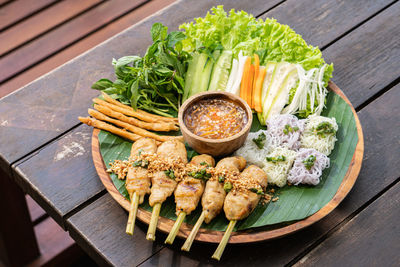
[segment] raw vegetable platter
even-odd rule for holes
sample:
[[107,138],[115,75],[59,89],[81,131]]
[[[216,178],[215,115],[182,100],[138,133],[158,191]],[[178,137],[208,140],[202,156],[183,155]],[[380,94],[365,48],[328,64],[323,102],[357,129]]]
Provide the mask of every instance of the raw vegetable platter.
[[[331,65],[326,65],[320,81],[326,83],[328,91],[321,116],[334,117],[339,127],[335,147],[330,156],[330,167],[324,170],[320,182],[316,187],[307,185],[275,187],[274,197],[279,197],[278,201],[258,205],[251,215],[237,224],[229,242],[234,243],[254,242],[279,237],[299,230],[319,220],[331,212],[344,198],[348,194],[355,182],[361,167],[363,152],[363,138],[361,126],[354,108],[340,89],[332,82],[328,83],[333,69]],[[196,49],[210,58],[218,51],[221,56],[228,47],[234,57],[248,50],[250,54],[259,53],[260,65],[273,61],[277,62],[284,61],[300,64],[304,69],[311,69],[324,64],[319,49],[309,46],[287,26],[271,34],[266,49],[259,49],[261,38],[253,36],[246,41],[237,44],[237,40],[224,38],[220,30],[219,35],[211,37],[220,41],[212,44],[206,34],[200,34],[203,20],[198,19],[196,24],[187,24],[183,26],[188,36],[198,34],[200,41],[190,42],[177,32],[168,35],[162,26],[152,28],[153,40],[164,39],[172,43],[175,48],[186,52],[178,52],[181,56],[190,57],[186,53],[193,53]],[[115,174],[106,172],[107,166],[115,160],[128,160],[132,142],[102,130],[95,129],[93,133],[92,152],[95,166],[101,180],[110,194],[127,210],[129,210],[129,196],[123,180],[119,180]],[[139,107],[158,114],[176,114],[173,108],[151,107],[151,100],[140,95],[140,80],[133,81],[129,86],[129,92],[125,92],[121,81],[117,84],[103,78],[92,87],[118,96],[114,97],[123,103],[127,102],[134,107]],[[194,78],[187,77],[190,71],[190,62],[186,75],[183,67],[178,62],[174,76],[169,78],[177,83],[170,85],[180,92],[178,98],[166,92],[163,96],[171,106],[180,104],[185,98],[196,93],[191,88],[187,89],[187,81]],[[203,224],[195,240],[218,243],[229,222],[221,212],[210,224]],[[170,231],[176,218],[174,200],[171,196],[162,206],[159,222],[157,228],[166,233]],[[177,236],[186,238],[201,212],[201,204],[195,211],[186,218]],[[149,224],[152,209],[145,198],[145,202],[139,208],[137,218]],[[251,132],[265,129],[263,121],[264,108],[254,117]],[[132,63],[133,57],[123,62],[115,62],[116,74],[121,78],[126,70],[126,64]],[[213,74],[204,64],[204,70],[210,72],[208,85],[216,87],[215,90],[220,90],[221,81],[217,80],[213,82]],[[302,110],[298,107],[298,113],[306,116],[313,113],[313,106],[308,102]],[[240,20],[249,19],[241,12],[230,14],[231,19]],[[187,146],[188,159],[197,153]],[[236,38],[246,40],[239,27]],[[215,35],[218,29],[204,29],[203,33],[211,32]],[[291,100],[293,102],[295,91],[288,88]],[[271,19],[272,28],[282,26]],[[213,10],[215,16],[222,12],[220,7]],[[207,15],[204,19],[212,21],[212,16]],[[159,69],[160,73],[166,74],[168,70]],[[256,24],[253,35],[259,31]],[[218,76],[224,76],[219,68]],[[148,74],[144,74],[144,79],[149,79]],[[274,38],[281,41],[274,44]],[[221,45],[225,50],[218,50]],[[228,81],[229,72],[225,76]],[[218,16],[227,16],[225,13]],[[320,103],[316,102],[315,108]]]

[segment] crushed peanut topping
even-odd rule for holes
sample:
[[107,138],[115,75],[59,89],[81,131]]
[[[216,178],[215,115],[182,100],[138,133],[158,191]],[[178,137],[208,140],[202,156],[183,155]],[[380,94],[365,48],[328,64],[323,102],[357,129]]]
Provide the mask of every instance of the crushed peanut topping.
[[195,165],[190,163],[186,164],[180,159],[172,158],[166,158],[156,154],[139,153],[141,154],[129,158],[129,160],[122,161],[117,159],[113,163],[109,163],[111,167],[106,171],[115,173],[121,180],[126,179],[129,167],[145,168],[148,170],[148,174],[152,175],[163,170],[168,177],[177,181],[178,182],[188,178],[192,178],[201,179],[205,181],[210,180],[216,180],[221,183],[224,183],[224,187],[226,191],[241,192],[250,191],[259,194],[264,195],[264,189],[250,176],[240,175],[240,172],[227,169],[223,167],[216,168],[205,165]]

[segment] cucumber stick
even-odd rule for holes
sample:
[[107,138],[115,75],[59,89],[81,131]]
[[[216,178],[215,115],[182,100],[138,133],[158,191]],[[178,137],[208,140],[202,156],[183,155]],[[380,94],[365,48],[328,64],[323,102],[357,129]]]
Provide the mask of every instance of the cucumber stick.
[[194,53],[190,62],[189,63],[188,70],[186,74],[185,82],[185,86],[183,100],[185,100],[191,96],[197,93],[202,92],[207,90],[209,82],[212,69],[214,64],[207,54],[203,53]]
[[230,70],[232,63],[232,51],[228,50],[224,50],[219,57],[217,61],[214,66],[211,77],[210,83],[208,89],[210,91],[224,91],[227,85],[229,77]]

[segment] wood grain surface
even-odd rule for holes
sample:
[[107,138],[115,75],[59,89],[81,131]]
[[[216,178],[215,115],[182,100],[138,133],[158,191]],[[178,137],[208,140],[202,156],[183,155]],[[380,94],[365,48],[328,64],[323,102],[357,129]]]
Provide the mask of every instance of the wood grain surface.
[[[364,144],[362,128],[357,114],[348,99],[338,87],[330,81],[329,88],[344,99],[352,108],[357,128],[358,138],[358,142],[353,157],[348,170],[338,190],[331,200],[323,207],[319,211],[307,218],[289,225],[280,227],[272,230],[261,230],[233,232],[231,237],[228,243],[245,243],[262,241],[284,236],[293,233],[306,227],[320,220],[331,212],[346,196],[354,185],[360,171],[361,167],[364,149]],[[92,139],[92,155],[94,164],[99,177],[107,190],[118,203],[127,210],[129,210],[129,201],[124,198],[118,191],[112,182],[111,178],[105,170],[107,169],[101,156],[98,139],[99,130],[94,129]],[[214,243],[219,243],[224,232],[205,229],[200,229],[196,239],[198,241]],[[157,229],[165,233],[169,233],[175,221],[162,217],[160,217]],[[148,224],[150,222],[151,214],[149,211],[139,208],[137,218]],[[183,223],[178,233],[178,237],[185,238],[189,235],[192,228],[189,224]]]
[[340,231],[336,232],[316,248],[308,255],[300,260],[295,266],[396,266],[400,266],[400,261],[398,254],[400,247],[400,227],[398,221],[400,217],[400,209],[398,208],[400,204],[400,184],[396,184],[343,227]]
[[81,125],[58,140],[50,144],[40,151],[33,157],[25,161],[19,163],[15,166],[16,174],[16,181],[35,201],[39,203],[48,214],[60,225],[64,228],[64,217],[75,209],[81,204],[91,199],[103,191],[103,187],[96,176],[95,170],[92,164],[90,156],[91,152],[90,140],[91,134],[91,129],[85,125]]

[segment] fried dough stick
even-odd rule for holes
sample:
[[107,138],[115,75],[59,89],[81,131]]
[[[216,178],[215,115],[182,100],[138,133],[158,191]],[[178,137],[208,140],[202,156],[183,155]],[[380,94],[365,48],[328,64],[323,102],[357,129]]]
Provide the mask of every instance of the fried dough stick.
[[166,132],[171,131],[175,131],[179,130],[179,127],[172,123],[158,122],[151,123],[142,121],[135,118],[126,116],[122,113],[113,110],[105,106],[96,104],[94,106],[95,109],[104,114],[111,117],[138,127],[149,130]]
[[[241,220],[249,216],[251,212],[255,209],[259,201],[260,201],[261,195],[246,189],[247,190],[233,191],[229,192],[226,197],[224,203],[224,211],[226,217],[230,222],[226,231],[218,247],[212,257],[213,258],[219,260],[220,259],[232,232],[235,225],[238,220]],[[267,185],[267,175],[262,169],[255,165],[252,165],[248,167],[241,173],[240,178],[244,181],[254,179],[257,184],[264,190]]]
[[[149,113],[145,111],[139,109],[135,110],[131,107],[120,102],[114,99],[107,94],[103,92],[102,91],[102,95],[104,99],[108,102],[121,107],[129,109],[142,115],[155,120],[158,121],[171,122],[178,123],[178,119],[176,118],[170,118],[157,115]],[[156,121],[151,121],[154,122]]]
[[[175,189],[177,184],[176,180],[167,176],[166,171],[159,171],[154,174],[151,179],[152,184],[150,197],[149,198],[149,204],[153,207],[152,214],[149,226],[150,235],[149,237],[152,241],[155,237],[151,236],[154,235],[158,220],[159,214],[161,208],[161,204],[167,199],[167,197],[171,196]],[[187,161],[187,152],[184,144],[176,140],[170,140],[165,142],[164,142],[158,147],[157,152],[158,157],[159,157],[173,161],[179,161],[186,165]]]
[[104,106],[128,116],[134,117],[143,121],[150,123],[164,123],[170,126],[167,127],[175,127],[177,123],[173,122],[167,122],[158,120],[149,116],[144,116],[144,115],[140,113],[135,111],[129,107],[123,107],[109,103],[105,101],[98,98],[94,98],[93,101],[96,104]]
[[181,136],[166,136],[158,135],[156,134],[143,129],[129,124],[119,120],[113,119],[103,114],[102,113],[92,109],[88,109],[88,111],[89,115],[90,115],[96,119],[109,122],[128,130],[134,133],[144,137],[148,137],[162,142],[169,140],[176,139],[183,141],[183,137]]
[[[215,179],[212,179],[207,181],[205,189],[202,198],[202,204],[203,210],[199,218],[181,249],[185,251],[189,251],[192,244],[203,221],[208,223],[219,214],[223,207],[224,202],[226,195],[224,188],[224,183],[219,181]],[[239,156],[229,157],[220,160],[216,166],[216,171],[223,170],[230,171],[234,173],[238,173],[243,170],[246,164],[246,160],[244,158]]]
[[132,141],[136,141],[143,137],[141,136],[116,127],[105,122],[88,117],[78,117],[78,118],[82,123],[86,124],[95,128],[101,129],[117,135],[125,138]]
[[[130,196],[131,202],[126,230],[127,234],[133,235],[134,228],[136,216],[139,204],[143,203],[145,194],[150,193],[150,187],[151,181],[148,172],[146,168],[130,166],[127,173],[126,183],[125,181],[126,188]],[[141,138],[132,144],[130,156],[133,157],[138,155],[141,153],[156,153],[157,149],[156,143],[154,139],[146,138]]]
[[[166,244],[172,244],[176,236],[185,217],[195,210],[203,193],[205,185],[205,180],[200,178],[195,178],[190,176],[186,176],[181,182],[179,182],[174,192],[176,205],[176,214],[178,217],[175,223],[166,240]],[[204,154],[193,157],[189,164],[196,166],[203,166],[202,170],[206,171],[207,166],[214,167],[215,163],[214,159],[209,155]]]

